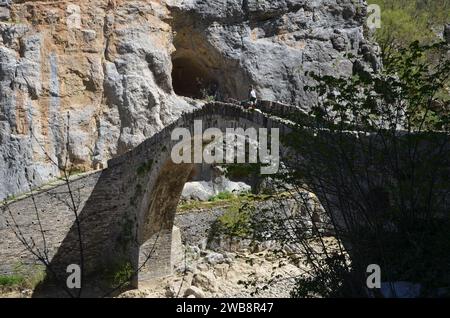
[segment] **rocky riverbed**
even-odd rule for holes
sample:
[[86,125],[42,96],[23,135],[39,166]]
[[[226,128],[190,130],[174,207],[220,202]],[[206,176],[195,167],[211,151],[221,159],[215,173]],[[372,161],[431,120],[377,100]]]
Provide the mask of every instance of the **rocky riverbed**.
[[[296,253],[291,246],[280,250],[270,243],[256,245],[251,248],[242,248],[233,252],[208,250],[203,250],[196,246],[183,246],[184,255],[173,274],[174,275],[140,284],[140,288],[127,291],[117,296],[121,298],[242,298],[265,297],[288,298],[295,284],[295,278],[307,273],[308,268],[304,263],[304,258],[300,253]],[[0,298],[32,298],[33,291],[27,288],[3,288],[0,292]],[[333,237],[329,237],[324,240],[330,248],[336,245],[336,241]]]
[[[259,244],[252,249],[243,248],[233,252],[218,252],[211,250],[202,250],[196,246],[184,246],[186,256],[172,276],[142,285],[139,290],[130,290],[120,295],[121,298],[173,298],[177,297],[196,298],[214,297],[227,298],[273,297],[280,298],[288,298],[295,284],[295,278],[307,273],[308,268],[304,263],[304,257],[299,253],[295,253],[292,248],[285,248],[281,250],[271,248],[269,244]],[[329,237],[324,240],[331,248],[336,245],[335,238]]]

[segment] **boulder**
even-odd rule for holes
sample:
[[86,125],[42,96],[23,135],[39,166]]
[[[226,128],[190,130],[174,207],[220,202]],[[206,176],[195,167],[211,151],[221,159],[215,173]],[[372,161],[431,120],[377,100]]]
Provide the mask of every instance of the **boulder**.
[[224,176],[220,176],[216,178],[215,178],[213,182],[214,184],[215,194],[225,192],[237,194],[249,192],[251,191],[251,186],[250,186],[243,182],[237,182],[231,181],[227,178]]
[[222,278],[226,279],[227,278],[227,274],[230,267],[228,264],[216,264],[218,265],[214,266],[214,272],[216,276]]
[[202,289],[196,286],[190,286],[185,292],[183,297],[192,298],[193,295],[193,298],[205,298],[205,294]]
[[165,293],[166,297],[170,298],[174,298],[179,297],[185,294],[187,290],[191,285],[193,279],[193,275],[189,273],[180,278],[178,278],[175,280],[168,283],[165,288]]
[[205,272],[209,270],[209,268],[208,264],[202,263],[201,263],[197,265],[197,269],[202,272]]
[[213,273],[207,272],[202,272],[194,275],[192,282],[192,285],[200,288],[203,290],[211,292],[217,292],[218,288],[216,278]]
[[225,258],[223,254],[218,253],[214,252],[213,252],[209,254],[205,257],[205,258],[208,263],[214,266],[214,265],[218,264],[223,263],[225,262]]
[[195,181],[186,183],[183,190],[182,195],[182,199],[185,200],[208,201],[213,196],[223,192],[235,193],[236,194],[247,192],[251,190],[250,186],[242,182],[235,182],[231,181],[224,176],[220,176],[213,181],[208,182],[206,181]]
[[208,201],[211,197],[215,195],[215,191],[213,188],[212,184],[204,181],[200,181],[202,182],[189,182],[185,184],[182,194],[182,199],[187,200]]

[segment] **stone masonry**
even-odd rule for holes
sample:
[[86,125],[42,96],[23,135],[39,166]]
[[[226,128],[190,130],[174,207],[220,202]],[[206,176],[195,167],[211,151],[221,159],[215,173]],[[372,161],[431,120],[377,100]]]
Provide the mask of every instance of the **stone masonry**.
[[[282,121],[259,112],[253,112],[236,105],[220,103],[211,103],[195,111],[183,115],[179,120],[126,154],[108,162],[108,168],[80,178],[70,183],[71,190],[79,207],[79,216],[84,253],[85,272],[94,274],[113,264],[129,262],[136,268],[143,263],[145,250],[152,250],[152,243],[157,237],[158,242],[155,254],[147,263],[145,267],[155,272],[143,276],[152,277],[166,275],[171,272],[171,253],[172,231],[176,208],[184,185],[191,173],[193,164],[173,164],[170,158],[171,149],[176,142],[171,140],[172,130],[177,127],[187,127],[193,133],[193,120],[202,119],[204,128],[213,127],[222,129],[237,127],[279,127],[281,135],[286,133],[291,129]],[[77,228],[74,222],[75,218],[72,209],[67,185],[61,185],[52,189],[33,194],[46,237],[46,246],[52,265],[64,275],[67,265],[80,262]],[[15,238],[10,228],[12,221],[8,213],[3,211],[0,220],[0,267],[1,273],[11,273],[17,265],[33,265],[37,260],[25,250],[21,242]],[[9,204],[9,208],[17,223],[26,237],[32,237],[37,245],[43,250],[44,244],[39,230],[32,198],[28,197]]]
[[[70,183],[75,203],[78,207],[85,269],[86,274],[100,278],[109,268],[129,264],[136,270],[142,266],[146,270],[133,279],[136,286],[140,280],[163,276],[170,274],[177,252],[172,249],[174,237],[179,235],[173,229],[176,210],[184,186],[192,172],[194,165],[185,163],[176,164],[171,161],[171,150],[178,140],[172,140],[171,135],[175,128],[187,128],[194,137],[194,120],[203,120],[203,129],[215,127],[224,132],[228,128],[279,128],[281,137],[294,130],[291,122],[263,112],[247,110],[238,105],[212,102],[195,111],[183,114],[178,120],[132,150],[117,158],[109,161],[107,168],[76,180]],[[80,253],[77,226],[74,222],[74,213],[70,210],[71,202],[67,185],[62,185],[34,195],[34,199],[29,197],[10,203],[9,210],[26,238],[33,238],[37,248],[42,251],[47,249],[51,267],[58,275],[65,277],[68,264],[80,264]],[[11,273],[18,264],[30,265],[36,262],[36,258],[27,253],[21,243],[13,235],[11,229],[11,216],[3,210],[0,219],[0,273]],[[326,198],[329,203],[327,210],[333,215],[335,222],[340,223],[340,212],[332,193],[322,193],[309,184],[321,203]],[[268,102],[261,102],[260,107],[264,110],[271,110],[280,114],[290,114],[293,109],[289,106]],[[37,207],[45,235],[45,244],[40,232],[34,203]],[[344,134],[349,142],[356,142],[359,134],[351,131]],[[281,144],[280,153],[282,159],[292,152]],[[322,138],[334,138],[333,134],[321,130]],[[314,139],[314,132],[306,137]],[[294,160],[304,160],[300,155]],[[364,133],[362,138],[371,137]],[[364,186],[364,179],[359,184]],[[335,137],[341,139],[343,134]],[[203,140],[205,144],[212,142]]]

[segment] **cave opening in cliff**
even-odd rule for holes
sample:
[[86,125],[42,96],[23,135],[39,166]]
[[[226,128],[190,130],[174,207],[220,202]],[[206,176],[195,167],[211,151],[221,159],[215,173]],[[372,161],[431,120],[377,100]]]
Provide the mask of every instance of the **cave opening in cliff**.
[[174,57],[173,59],[172,82],[174,90],[177,95],[198,99],[208,99],[213,97],[216,95],[218,86],[217,82],[204,66],[201,63],[190,57]]

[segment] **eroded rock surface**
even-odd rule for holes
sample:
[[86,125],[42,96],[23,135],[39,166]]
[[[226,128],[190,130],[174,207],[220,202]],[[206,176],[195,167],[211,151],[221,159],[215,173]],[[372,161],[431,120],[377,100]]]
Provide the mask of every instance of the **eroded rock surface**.
[[273,1],[239,0],[192,0],[188,1],[162,0],[131,1],[111,0],[88,1],[14,1],[8,6],[0,6],[0,181],[0,199],[28,190],[27,175],[34,187],[60,175],[57,165],[72,164],[79,171],[103,168],[107,160],[130,150],[174,120],[182,113],[196,107],[196,101],[178,96],[183,95],[196,98],[214,94],[218,99],[245,99],[249,83],[255,85],[260,99],[283,101],[306,108],[311,104],[311,97],[302,90],[309,81],[304,71],[313,70],[328,73],[350,75],[356,64],[345,57],[346,52],[359,54],[376,68],[376,49],[363,38],[365,7],[362,1],[338,0],[293,0]]

